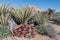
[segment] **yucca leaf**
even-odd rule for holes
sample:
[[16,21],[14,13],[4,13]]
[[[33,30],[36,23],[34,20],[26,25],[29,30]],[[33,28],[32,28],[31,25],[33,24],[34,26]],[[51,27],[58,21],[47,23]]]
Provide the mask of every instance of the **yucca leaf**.
[[[16,18],[16,20],[19,19],[20,22],[22,23],[27,23],[27,22],[30,18],[32,16],[33,12],[32,9],[28,7],[25,7],[25,8],[14,9],[14,11],[13,11],[13,8],[12,11],[13,12],[12,15],[14,15],[15,18]],[[15,11],[15,12],[14,12]]]

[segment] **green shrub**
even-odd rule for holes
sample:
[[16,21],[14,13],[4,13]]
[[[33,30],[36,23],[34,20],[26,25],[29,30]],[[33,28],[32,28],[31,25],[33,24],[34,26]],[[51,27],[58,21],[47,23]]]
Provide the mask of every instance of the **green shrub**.
[[55,23],[59,25],[60,25],[60,17],[57,18],[53,20],[54,22]]
[[46,34],[46,28],[40,25],[40,26],[35,27],[37,28],[37,31],[38,33],[43,35]]
[[45,34],[46,30],[44,27],[46,25],[44,25],[46,21],[47,23],[48,17],[47,18],[48,14],[45,13],[47,12],[39,12],[41,13],[36,13],[33,18],[34,18],[35,22],[36,20],[37,26],[36,24],[37,32],[40,34]]
[[11,35],[11,31],[7,28],[2,26],[1,24],[0,26],[0,37],[2,38],[6,38],[6,37]]
[[34,19],[38,24],[39,25],[44,25],[46,21],[47,23],[48,19],[48,14],[45,12],[39,12],[41,13],[36,13],[33,18],[34,18]]
[[[0,6],[0,37],[3,38],[4,38],[11,34],[10,30],[6,27],[8,27],[8,21],[9,13],[7,12],[7,8],[4,6]],[[7,14],[6,15],[6,13],[7,13]]]
[[55,37],[55,32],[54,28],[50,25],[48,25],[44,27],[42,26],[37,26],[37,31],[39,34],[46,35],[50,37]]
[[49,25],[47,25],[46,28],[46,35],[48,35],[50,37],[55,37],[55,30],[53,26]]

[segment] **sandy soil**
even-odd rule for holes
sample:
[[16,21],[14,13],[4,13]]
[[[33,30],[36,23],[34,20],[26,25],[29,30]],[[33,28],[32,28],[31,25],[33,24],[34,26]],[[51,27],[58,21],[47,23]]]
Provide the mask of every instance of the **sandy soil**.
[[[17,38],[19,37],[15,37],[16,39],[15,40],[50,40],[50,38],[49,37],[44,35],[45,36],[41,35],[36,35],[35,38],[31,38],[29,39],[22,37]],[[11,37],[8,37],[3,40],[13,40]],[[52,39],[51,38],[51,40],[52,40]]]

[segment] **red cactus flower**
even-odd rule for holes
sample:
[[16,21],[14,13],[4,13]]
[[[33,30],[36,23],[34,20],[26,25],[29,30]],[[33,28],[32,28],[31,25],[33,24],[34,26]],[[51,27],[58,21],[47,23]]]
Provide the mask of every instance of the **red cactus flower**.
[[29,33],[28,31],[24,31],[23,34],[25,35]]
[[23,31],[25,28],[26,30],[26,25],[25,24],[21,26]]
[[[13,31],[13,36],[17,36],[20,37],[22,33],[24,35],[31,33],[32,37],[36,36],[35,35],[34,33],[35,27],[31,27],[31,25],[27,25],[23,24],[23,25],[18,27],[18,28]],[[30,31],[30,29],[31,29],[31,30]]]
[[27,27],[27,30],[29,30],[31,26],[29,24]]
[[20,27],[19,30],[16,31],[20,32],[22,31]]
[[21,34],[19,32],[17,36],[20,37],[21,37]]

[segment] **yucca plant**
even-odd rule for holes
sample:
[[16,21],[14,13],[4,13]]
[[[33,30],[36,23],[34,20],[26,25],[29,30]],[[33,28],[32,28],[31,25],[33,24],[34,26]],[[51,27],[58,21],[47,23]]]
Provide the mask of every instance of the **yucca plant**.
[[3,38],[4,38],[11,34],[10,30],[6,27],[8,27],[8,21],[9,13],[7,12],[7,8],[4,6],[0,6],[0,37]]
[[4,25],[3,26],[8,24],[8,20],[9,14],[7,11],[7,5],[6,8],[4,4],[3,6],[0,6],[0,24]]
[[41,12],[39,13],[38,13],[34,15],[34,19],[37,21],[38,25],[40,25],[43,24],[41,25],[46,24],[44,23],[48,21],[48,14],[45,12]]
[[36,26],[37,30],[38,33],[41,34],[45,34],[46,30],[45,28],[45,24],[48,20],[48,14],[45,12],[39,12],[41,13],[37,13],[34,17],[36,18],[33,18],[37,21],[38,25]]
[[22,23],[21,24],[23,24],[23,23],[26,24],[27,22],[31,17],[34,13],[33,12],[32,8],[29,8],[28,6],[24,8],[14,9],[10,10],[14,13],[12,13],[12,16],[13,14],[16,19],[17,20]]
[[49,20],[53,20],[54,16],[54,12],[56,11],[50,8],[48,8],[49,13],[48,11],[48,13],[49,17],[48,15],[49,19]]
[[[26,28],[27,26],[28,28],[28,24],[27,24],[29,19],[33,16],[34,12],[33,12],[32,8],[31,8],[27,6],[28,7],[24,7],[17,9],[12,8],[11,10],[12,14],[15,18],[15,19],[21,23],[23,25],[21,26],[20,25],[17,29],[16,27],[17,31],[19,31],[19,29],[22,29],[23,31],[21,31],[24,36],[26,35],[26,31],[25,31],[23,30],[27,30],[29,32]],[[16,31],[16,30],[12,30],[16,33],[13,34],[15,35],[17,33],[19,34],[16,35],[20,36],[20,33],[19,35],[20,31],[19,33],[14,31]],[[30,28],[31,26],[32,25],[29,26]],[[19,28],[21,27],[23,28]],[[29,28],[29,30],[30,30],[30,29]],[[29,33],[28,32],[28,34],[29,34]]]

